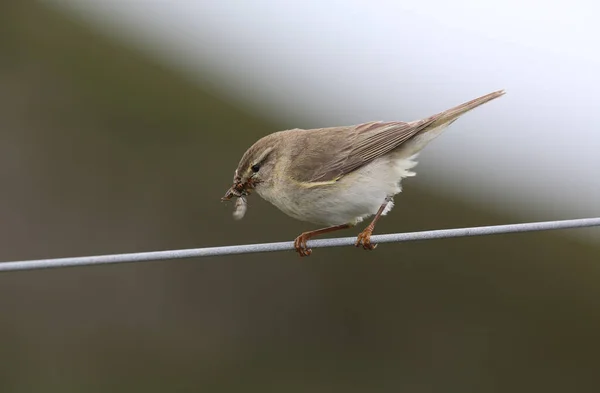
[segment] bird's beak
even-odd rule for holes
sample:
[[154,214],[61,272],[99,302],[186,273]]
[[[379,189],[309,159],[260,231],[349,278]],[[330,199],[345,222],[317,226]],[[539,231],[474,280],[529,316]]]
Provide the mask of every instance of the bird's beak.
[[236,196],[236,192],[234,188],[235,187],[231,187],[225,194],[221,199],[221,201],[229,201],[232,197]]
[[245,188],[243,184],[239,181],[236,181],[232,186],[225,194],[221,199],[221,201],[228,201],[232,198],[234,197],[238,197],[238,198],[242,196],[249,195],[249,193]]

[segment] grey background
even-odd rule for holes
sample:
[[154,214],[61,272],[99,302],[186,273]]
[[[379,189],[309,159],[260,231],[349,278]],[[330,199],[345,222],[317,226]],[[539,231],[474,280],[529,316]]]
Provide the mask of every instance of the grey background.
[[[307,260],[285,253],[142,263],[136,264],[0,274],[0,388],[1,392],[212,391],[479,391],[598,391],[600,332],[598,248],[559,232],[381,245],[373,254],[351,248],[319,249]],[[231,218],[231,206],[219,203],[242,151],[261,135],[293,125],[267,119],[218,95],[213,82],[193,81],[121,42],[91,30],[87,24],[39,3],[0,4],[0,101],[1,261],[289,240],[311,226],[294,220],[254,197],[245,220],[236,223]],[[433,178],[426,173],[407,183],[397,208],[377,227],[380,233],[495,224],[526,220],[526,216],[499,214],[422,186]]]

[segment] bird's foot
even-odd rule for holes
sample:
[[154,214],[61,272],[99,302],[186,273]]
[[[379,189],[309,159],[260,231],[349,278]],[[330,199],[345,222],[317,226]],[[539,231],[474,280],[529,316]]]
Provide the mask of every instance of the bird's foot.
[[371,237],[373,230],[372,228],[367,227],[366,229],[359,234],[355,243],[356,248],[357,247],[361,246],[366,250],[373,250],[378,246],[375,244],[371,243]]
[[297,237],[294,242],[294,246],[296,250],[300,256],[301,257],[309,256],[312,252],[313,251],[309,248],[307,246],[308,237],[306,233],[303,233]]

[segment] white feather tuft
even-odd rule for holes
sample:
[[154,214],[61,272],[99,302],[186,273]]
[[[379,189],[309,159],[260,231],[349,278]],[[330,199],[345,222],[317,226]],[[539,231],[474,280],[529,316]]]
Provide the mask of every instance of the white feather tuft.
[[382,213],[382,215],[386,215],[391,211],[394,206],[394,201],[392,200],[390,200],[387,204],[385,208]]

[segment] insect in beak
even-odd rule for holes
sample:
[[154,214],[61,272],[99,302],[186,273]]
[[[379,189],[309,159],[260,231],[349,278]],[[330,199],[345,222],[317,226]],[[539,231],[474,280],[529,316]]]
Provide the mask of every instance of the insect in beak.
[[245,214],[247,210],[247,204],[246,197],[251,193],[240,183],[242,182],[237,182],[231,187],[221,199],[221,201],[229,201],[232,197],[237,197],[236,203],[235,203],[233,215],[234,219],[238,220],[242,219]]
[[240,197],[249,195],[251,193],[239,182],[233,185],[226,193],[221,199],[221,201],[229,201],[231,198],[236,197],[240,198]]
[[256,183],[257,184],[261,182],[251,177],[243,184],[240,179],[236,179],[231,187],[221,199],[221,201],[227,201],[234,197],[234,196],[239,198],[243,196],[248,196],[255,187]]

